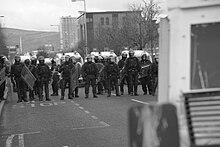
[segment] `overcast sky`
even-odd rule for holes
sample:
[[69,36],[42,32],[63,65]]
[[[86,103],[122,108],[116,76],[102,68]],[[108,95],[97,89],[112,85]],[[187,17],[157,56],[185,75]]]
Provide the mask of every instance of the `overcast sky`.
[[[58,31],[57,27],[52,27],[49,25],[55,25],[59,24],[59,18],[63,16],[68,16],[70,15],[75,17],[79,16],[78,11],[83,11],[84,9],[82,1],[72,2],[69,0],[0,0],[0,16],[5,16],[2,18],[0,17],[0,21],[2,22],[4,27],[24,29],[30,30],[53,31]],[[99,11],[122,10],[128,10],[130,4],[134,3],[138,4],[142,3],[142,0],[86,0],[87,10],[88,12],[95,11]],[[158,0],[161,1],[164,3],[164,0]]]

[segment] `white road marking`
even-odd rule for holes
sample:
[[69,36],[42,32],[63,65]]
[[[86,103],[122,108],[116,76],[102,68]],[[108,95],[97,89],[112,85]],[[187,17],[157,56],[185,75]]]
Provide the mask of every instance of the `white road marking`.
[[59,102],[53,102],[55,106],[56,105],[61,104],[65,104],[65,102],[61,101]]
[[94,119],[99,119],[95,116],[90,116]]
[[19,147],[24,147],[24,134],[20,134],[18,135],[19,143]]
[[105,121],[103,121],[98,122],[102,125],[107,127],[110,126],[110,125],[104,122]]
[[141,101],[135,99],[131,99],[131,101],[132,101],[144,104],[149,104],[149,103]]
[[79,104],[77,103],[73,103],[77,106],[79,106]]
[[13,134],[16,135],[24,134],[25,135],[36,134],[40,133],[40,131],[36,132],[29,132],[17,134]]
[[80,106],[79,108],[83,110],[84,108]]
[[88,114],[91,112],[87,111],[83,111]]
[[12,107],[13,109],[20,108],[24,108],[24,105],[13,105]]
[[52,106],[54,104],[50,103],[40,103],[40,106]]
[[8,137],[6,141],[6,147],[11,147],[12,145],[12,141],[15,135],[12,135]]
[[85,127],[73,128],[73,130],[80,130],[91,129],[104,128],[109,126],[105,126],[101,125],[103,126],[99,126]]

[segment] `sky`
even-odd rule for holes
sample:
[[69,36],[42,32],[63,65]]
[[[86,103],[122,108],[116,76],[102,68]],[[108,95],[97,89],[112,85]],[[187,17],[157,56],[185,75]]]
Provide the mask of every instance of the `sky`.
[[[3,25],[3,27],[11,28],[15,28],[28,30],[47,31],[58,31],[58,27],[50,25],[58,25],[60,17],[65,16],[70,16],[77,17],[80,15],[79,12],[84,10],[84,5],[83,1],[72,2],[71,0],[0,0],[0,15],[5,17],[0,17],[0,21]],[[111,11],[128,10],[130,4],[138,4],[142,3],[142,0],[86,0],[86,6],[87,12],[100,11]],[[162,4],[165,3],[164,0],[159,0]]]

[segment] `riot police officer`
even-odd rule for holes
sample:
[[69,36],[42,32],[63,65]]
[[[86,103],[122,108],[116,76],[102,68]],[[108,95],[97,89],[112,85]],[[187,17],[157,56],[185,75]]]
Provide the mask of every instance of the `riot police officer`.
[[[5,56],[1,55],[0,56],[0,72],[4,72],[5,75],[3,76],[9,76],[9,68],[5,63]],[[4,97],[5,88],[6,84],[6,80],[2,79],[0,79],[0,80],[1,84],[0,82],[0,101],[3,100],[7,99],[5,98]],[[3,81],[1,81],[1,80],[5,80]],[[2,78],[1,76],[0,78]]]
[[71,71],[71,83],[72,81],[71,85],[76,88],[72,88],[71,86],[72,90],[71,88],[72,92],[72,95],[76,98],[80,97],[79,96],[78,94],[79,88],[78,89],[79,83],[79,81],[81,69],[81,64],[78,62],[77,62],[75,57],[73,56],[72,56],[70,61],[72,62],[73,66],[72,70]]
[[89,89],[91,83],[93,94],[93,98],[97,98],[98,96],[96,94],[96,81],[98,74],[98,69],[95,63],[93,62],[92,61],[92,56],[90,55],[88,55],[86,59],[87,59],[87,62],[84,63],[82,67],[82,76],[85,81],[85,98],[88,98],[89,96]]
[[134,56],[134,52],[135,51],[131,50],[129,52],[129,57],[126,61],[125,66],[125,71],[128,75],[129,81],[129,92],[131,96],[136,95],[134,96],[138,96],[137,90],[138,84],[138,73],[139,73],[141,68],[140,63],[137,57]]
[[68,97],[69,99],[73,99],[72,92],[70,84],[71,84],[71,78],[70,80],[71,75],[71,71],[73,67],[74,69],[74,65],[70,62],[70,57],[71,56],[67,55],[65,56],[65,60],[63,64],[61,64],[59,71],[62,75],[60,76],[62,77],[61,81],[60,85],[61,83],[61,100],[64,100],[65,90],[67,86],[68,83],[69,94],[68,92]]
[[[11,67],[11,81],[13,85],[17,84],[16,85],[17,89],[18,99],[17,103],[23,102],[21,101],[27,102],[27,95],[26,90],[25,88],[26,84],[22,78],[21,77],[21,73],[24,66],[25,66],[24,63],[21,62],[21,59],[19,55],[15,55],[15,61],[13,65]],[[14,87],[16,86],[12,86]]]
[[49,96],[49,86],[48,86],[51,79],[51,71],[48,65],[46,64],[45,63],[44,57],[43,56],[39,56],[38,59],[39,63],[36,68],[36,75],[39,85],[39,101],[42,101],[43,99],[43,88],[45,91],[45,95],[46,101],[50,101]]
[[122,56],[122,59],[118,62],[118,66],[120,71],[120,84],[119,82],[120,86],[120,91],[122,96],[124,93],[124,88],[125,80],[127,82],[128,92],[129,90],[129,81],[128,76],[125,72],[124,68],[125,62],[127,58],[127,53],[125,52],[123,52],[121,56]]
[[104,70],[105,74],[105,78],[107,82],[107,85],[108,93],[107,97],[110,97],[111,95],[111,88],[114,87],[116,91],[116,96],[120,96],[119,94],[118,79],[120,78],[119,73],[119,68],[117,64],[115,62],[115,58],[112,56],[110,56],[110,60],[108,64],[105,66]]
[[[28,59],[27,58],[24,62],[25,64],[34,76],[36,79],[36,65],[35,67],[32,63],[31,65],[31,61]],[[34,96],[34,90],[29,89],[29,97],[30,101],[33,101],[35,99]]]
[[146,54],[143,54],[141,57],[141,64],[140,62],[141,66],[140,79],[140,80],[142,87],[142,91],[143,89],[144,95],[146,95],[148,90],[149,94],[153,93],[152,92],[152,87],[151,76],[150,71],[151,61],[148,59]]
[[98,70],[98,74],[97,85],[98,93],[96,93],[102,95],[103,93],[104,87],[103,82],[104,84],[104,73],[103,75],[104,71],[103,73],[104,69],[104,64],[102,63],[100,58],[102,57],[96,56],[95,56],[94,60],[97,66]]
[[[31,64],[32,68],[36,69],[35,70],[35,74],[34,74],[36,78],[36,72],[37,62],[37,58],[33,56],[32,58],[31,56]],[[33,90],[34,88],[34,94],[39,96],[39,89],[38,82],[36,79],[34,86]]]

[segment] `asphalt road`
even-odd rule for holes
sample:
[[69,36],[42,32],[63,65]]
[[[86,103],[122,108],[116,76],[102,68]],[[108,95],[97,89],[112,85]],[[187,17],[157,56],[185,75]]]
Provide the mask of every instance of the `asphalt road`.
[[34,102],[16,104],[17,96],[14,92],[8,99],[4,107],[0,121],[0,147],[129,147],[128,122],[128,109],[135,105],[141,105],[151,103],[156,103],[156,97],[143,95],[140,86],[139,96],[130,96],[126,94],[120,97],[112,96],[108,99],[105,94],[103,95],[99,95],[99,98],[92,98],[91,94],[89,99],[84,99],[84,88],[81,88],[79,92],[80,98],[75,98],[72,100],[66,99],[62,102],[59,96],[51,97],[52,101],[48,102],[40,102],[37,100]]

